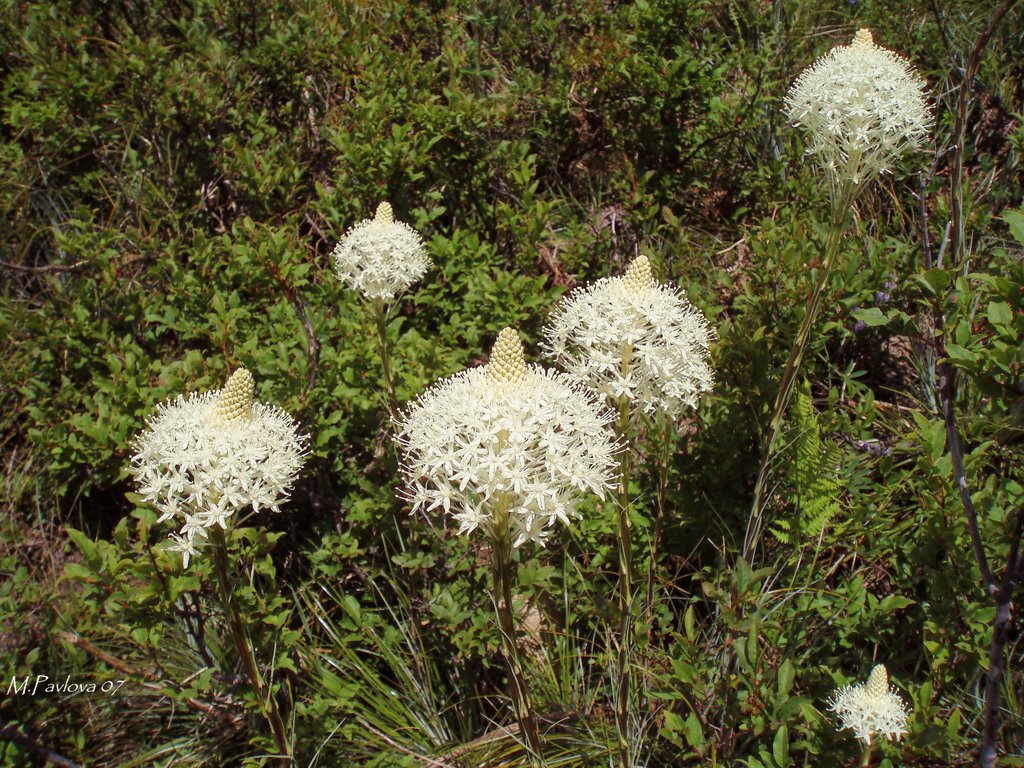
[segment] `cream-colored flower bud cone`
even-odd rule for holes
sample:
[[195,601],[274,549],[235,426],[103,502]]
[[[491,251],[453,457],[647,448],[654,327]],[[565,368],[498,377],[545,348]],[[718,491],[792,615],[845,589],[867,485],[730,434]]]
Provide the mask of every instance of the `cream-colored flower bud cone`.
[[634,292],[642,292],[654,287],[655,283],[650,263],[648,257],[644,255],[640,255],[631,263],[624,276],[624,281],[627,288]]
[[232,374],[217,400],[216,407],[216,414],[225,421],[233,421],[251,418],[254,394],[254,380],[252,375],[246,368],[239,368]]
[[394,222],[394,216],[392,207],[390,203],[385,201],[380,203],[377,208],[375,213],[374,222],[378,224],[389,224]]
[[866,684],[866,690],[869,695],[873,697],[880,697],[888,693],[889,688],[887,671],[884,665],[879,664],[874,667],[870,675]]
[[861,47],[872,47],[874,44],[872,33],[869,28],[860,28],[856,33],[851,44],[852,46]]
[[500,332],[493,347],[487,369],[489,377],[496,382],[517,382],[526,377],[527,371],[523,346],[518,333],[515,329],[508,327]]

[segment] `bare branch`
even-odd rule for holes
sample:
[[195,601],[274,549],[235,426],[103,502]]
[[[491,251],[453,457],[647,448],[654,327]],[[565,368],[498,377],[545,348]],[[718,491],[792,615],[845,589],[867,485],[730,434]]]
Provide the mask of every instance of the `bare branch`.
[[52,264],[40,266],[27,266],[5,261],[0,262],[0,266],[6,269],[32,274],[47,274],[77,272],[83,271],[94,265],[84,259],[71,264]]
[[996,589],[995,583],[986,555],[980,533],[977,514],[966,478],[962,447],[956,424],[954,401],[956,385],[956,371],[947,363],[942,365],[942,380],[940,386],[948,449],[952,458],[955,484],[967,518],[969,535],[982,578],[986,594],[994,596]]

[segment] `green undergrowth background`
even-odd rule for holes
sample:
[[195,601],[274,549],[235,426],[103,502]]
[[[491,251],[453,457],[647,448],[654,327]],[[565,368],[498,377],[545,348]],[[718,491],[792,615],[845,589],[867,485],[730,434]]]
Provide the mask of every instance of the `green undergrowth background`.
[[[1022,14],[1011,10],[987,44],[970,103],[965,192],[970,260],[960,274],[924,272],[921,219],[937,252],[950,213],[948,147],[963,68],[992,4],[978,0],[887,2],[514,2],[15,2],[0,2],[0,425],[3,471],[0,489],[0,753],[3,765],[34,765],[44,747],[87,766],[262,764],[269,737],[224,638],[203,561],[184,572],[161,549],[166,530],[132,500],[125,470],[130,441],[157,404],[180,393],[219,387],[239,364],[254,372],[259,396],[295,414],[311,437],[311,455],[284,510],[237,541],[260,658],[273,669],[301,765],[343,766],[516,765],[517,756],[486,738],[509,715],[488,588],[487,551],[440,519],[412,518],[400,499],[371,311],[335,279],[328,254],[346,229],[384,200],[424,235],[434,267],[393,312],[389,325],[399,400],[407,403],[435,379],[480,362],[501,327],[518,326],[534,361],[546,313],[564,292],[649,254],[661,279],[675,281],[716,327],[716,390],[672,432],[655,608],[634,663],[649,703],[636,717],[648,766],[855,766],[860,751],[826,711],[830,691],[884,661],[913,713],[907,739],[883,750],[893,766],[971,765],[977,741],[993,609],[983,592],[952,475],[938,399],[931,310],[941,305],[961,382],[957,403],[972,488],[992,563],[1004,562],[1014,516],[1024,502],[1022,340]],[[937,122],[934,144],[862,197],[835,270],[772,478],[768,532],[754,564],[739,558],[760,452],[779,377],[807,301],[828,211],[823,187],[780,107],[795,74],[861,25],[912,60],[928,81]],[[560,725],[557,765],[608,766],[613,746],[607,623],[614,614],[617,555],[613,512],[592,503],[583,521],[521,554],[518,575],[538,711]],[[1008,765],[1024,765],[1024,683],[1017,627],[1011,628],[1001,741]],[[117,695],[12,696],[9,680],[39,674],[82,681],[129,680]],[[634,526],[644,569],[658,496],[656,449],[634,482]]]

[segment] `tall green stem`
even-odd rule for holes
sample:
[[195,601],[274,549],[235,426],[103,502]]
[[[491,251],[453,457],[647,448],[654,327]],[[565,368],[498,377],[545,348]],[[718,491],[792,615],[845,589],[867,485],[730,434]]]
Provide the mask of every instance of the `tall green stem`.
[[292,752],[286,729],[272,690],[263,680],[234,598],[234,590],[230,574],[225,533],[219,526],[214,525],[209,529],[214,546],[216,568],[221,592],[222,605],[228,619],[235,648],[242,660],[251,683],[258,696],[263,714],[271,728],[279,754],[291,762]]
[[865,746],[859,766],[859,768],[867,768],[870,766],[872,750],[872,746],[869,744]]
[[649,638],[653,636],[654,612],[654,596],[657,567],[657,558],[664,524],[672,444],[672,436],[673,422],[668,416],[663,414],[661,420],[662,432],[660,436],[661,446],[661,454],[659,458],[659,468],[657,498],[657,513],[652,536],[650,558],[647,577],[646,599],[644,607],[645,613],[645,622],[648,628]]
[[851,182],[847,181],[840,186],[832,201],[831,219],[823,249],[816,283],[788,359],[773,408],[769,428],[768,438],[765,444],[755,487],[753,500],[744,541],[743,558],[749,562],[754,558],[764,525],[763,510],[765,492],[776,445],[788,405],[794,391],[798,373],[810,338],[810,332],[816,318],[824,291],[842,235],[844,222],[857,190]]
[[[631,764],[629,716],[630,678],[630,656],[632,649],[633,564],[629,512],[629,450],[625,449],[619,454],[619,485],[617,495],[617,506],[619,525],[619,550],[620,572],[619,607],[619,635],[617,700],[615,710],[620,768],[630,768]],[[628,398],[620,398],[618,405],[619,416],[616,428],[619,438],[627,445],[630,415],[630,406]]]
[[373,308],[383,370],[387,392],[389,413],[393,419],[397,419],[399,415],[398,402],[391,368],[386,327],[386,305],[382,299],[373,299]]
[[544,768],[543,752],[536,719],[531,704],[516,641],[516,631],[512,608],[511,586],[513,578],[511,556],[511,535],[508,523],[508,500],[501,500],[493,512],[492,553],[493,577],[493,588],[503,654],[510,680],[510,691],[514,711],[528,749],[531,768]]

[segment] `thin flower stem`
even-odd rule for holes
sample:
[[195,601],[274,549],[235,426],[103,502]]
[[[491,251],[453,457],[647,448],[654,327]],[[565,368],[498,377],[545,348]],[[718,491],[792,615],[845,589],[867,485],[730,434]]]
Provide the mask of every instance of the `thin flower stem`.
[[391,368],[389,350],[387,341],[386,320],[386,307],[384,301],[380,299],[373,299],[373,308],[383,370],[387,392],[389,416],[393,419],[399,419],[399,410],[393,376]]
[[216,566],[221,594],[222,606],[228,618],[235,647],[244,664],[247,674],[260,702],[263,714],[272,730],[277,748],[281,756],[292,762],[292,751],[285,726],[272,691],[264,682],[247,635],[234,598],[234,589],[230,575],[225,531],[215,524],[209,528],[214,547]]
[[[619,768],[631,768],[629,715],[630,679],[630,655],[632,650],[633,562],[632,554],[629,493],[629,451],[625,448],[619,455],[620,466],[617,505],[619,524],[620,584],[619,597],[619,645],[617,671],[618,675],[617,695],[615,711],[618,740]],[[630,416],[630,406],[627,398],[621,398],[618,404],[619,417],[616,428],[619,438],[627,445]]]
[[661,450],[658,466],[657,512],[652,536],[650,558],[648,570],[645,609],[645,623],[647,624],[649,640],[653,638],[654,628],[654,596],[659,548],[664,524],[672,445],[672,420],[664,414],[662,418]]
[[793,394],[801,364],[810,338],[810,332],[816,318],[824,291],[844,228],[843,224],[852,205],[856,190],[853,184],[847,180],[833,198],[830,225],[823,248],[817,281],[789,356],[772,411],[767,442],[764,447],[744,542],[743,557],[748,563],[753,561],[764,525],[763,508],[770,469],[786,410]]
[[499,508],[494,510],[494,525],[492,537],[493,588],[503,654],[510,680],[510,690],[513,707],[521,731],[525,736],[531,768],[544,768],[545,766],[537,722],[531,704],[516,641],[516,633],[512,607],[511,587],[512,579],[511,546],[511,535],[509,530],[507,506],[499,502]]
[[868,768],[871,762],[872,748],[870,744],[865,746],[859,766],[859,768]]

